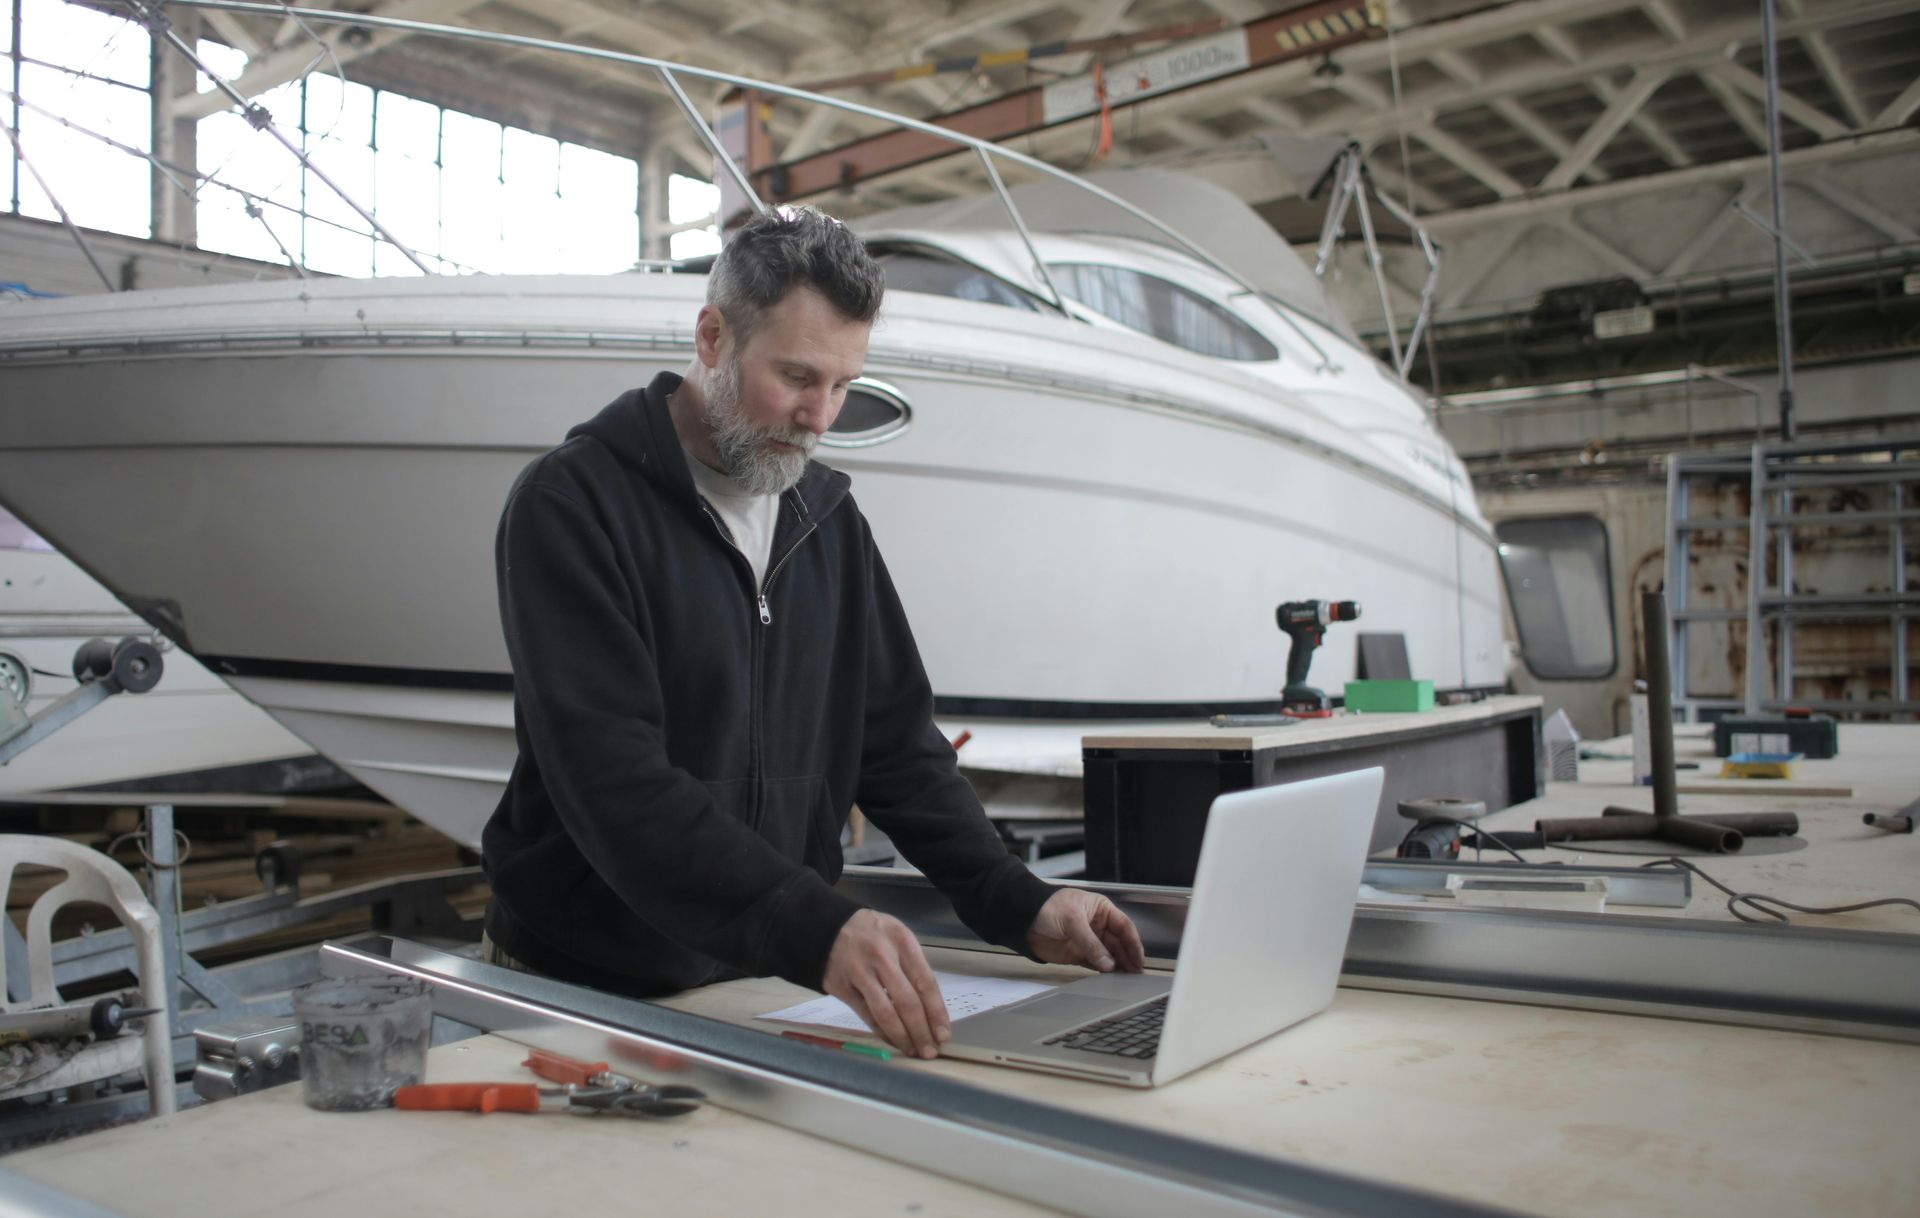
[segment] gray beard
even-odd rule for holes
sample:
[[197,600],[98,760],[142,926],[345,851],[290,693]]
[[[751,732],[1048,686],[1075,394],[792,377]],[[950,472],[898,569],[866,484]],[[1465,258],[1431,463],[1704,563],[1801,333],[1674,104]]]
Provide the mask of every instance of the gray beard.
[[[707,374],[703,388],[702,417],[726,474],[751,495],[780,494],[795,485],[803,474],[818,436],[801,428],[758,426],[747,417],[740,402],[740,367],[737,354]],[[800,452],[786,452],[774,447],[775,440],[798,446]]]

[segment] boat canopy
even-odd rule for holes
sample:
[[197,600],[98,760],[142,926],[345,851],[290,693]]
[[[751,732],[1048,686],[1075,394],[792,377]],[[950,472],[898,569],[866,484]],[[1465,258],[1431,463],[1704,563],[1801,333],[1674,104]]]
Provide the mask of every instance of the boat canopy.
[[[1113,170],[1079,176],[1149,214],[1234,271],[1263,294],[1357,343],[1357,336],[1325,288],[1286,240],[1245,202],[1221,186],[1195,176],[1161,170]],[[1008,190],[1030,232],[1067,235],[1124,237],[1180,249],[1164,232],[1070,183],[1048,178]],[[903,237],[913,233],[1015,233],[1006,208],[995,193],[889,210],[850,221],[851,227],[869,237]],[[1320,174],[1304,172],[1317,162],[1323,171],[1346,145],[1338,141],[1314,141],[1326,144],[1324,160],[1302,155],[1295,177],[1301,195],[1307,194]],[[1044,299],[1048,294],[1032,271],[1023,269],[1017,280]]]

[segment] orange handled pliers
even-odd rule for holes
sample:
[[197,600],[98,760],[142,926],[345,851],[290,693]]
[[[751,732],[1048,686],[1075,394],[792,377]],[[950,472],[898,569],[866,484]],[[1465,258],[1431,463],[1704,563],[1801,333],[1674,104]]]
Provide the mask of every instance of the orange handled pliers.
[[606,1062],[588,1063],[535,1048],[524,1065],[543,1078],[563,1085],[548,1088],[534,1083],[494,1083],[424,1084],[399,1088],[394,1097],[395,1107],[403,1110],[474,1111],[483,1113],[561,1111],[590,1115],[601,1113],[644,1118],[672,1117],[694,1111],[707,1097],[698,1089],[682,1085],[652,1085],[612,1072]]

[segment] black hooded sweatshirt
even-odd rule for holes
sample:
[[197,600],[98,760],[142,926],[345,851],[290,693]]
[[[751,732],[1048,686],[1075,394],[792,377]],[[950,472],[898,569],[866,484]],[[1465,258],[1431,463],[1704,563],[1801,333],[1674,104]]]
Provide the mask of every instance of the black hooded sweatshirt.
[[494,890],[487,931],[505,953],[547,975],[641,997],[676,991],[733,975],[774,975],[818,990],[838,930],[860,906],[832,889],[842,867],[840,833],[855,802],[949,898],[962,920],[985,940],[1025,952],[1025,933],[1052,890],[1012,856],[991,827],[933,718],[933,696],[901,606],[845,475],[814,462],[782,497],[765,583],[755,590],[751,567],[698,494],[665,402],[681,378],[662,373],[646,389],[627,392],[526,468],[510,491],[495,542],[499,600],[514,682],[518,758],[502,800],[483,832],[484,865]]

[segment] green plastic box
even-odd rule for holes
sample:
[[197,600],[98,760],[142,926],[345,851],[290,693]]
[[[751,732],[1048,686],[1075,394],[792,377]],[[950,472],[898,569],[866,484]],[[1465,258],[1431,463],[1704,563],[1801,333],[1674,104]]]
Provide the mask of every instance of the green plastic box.
[[1434,685],[1431,680],[1387,680],[1376,679],[1349,681],[1345,688],[1345,709],[1351,712],[1414,712],[1432,710],[1435,704]]

